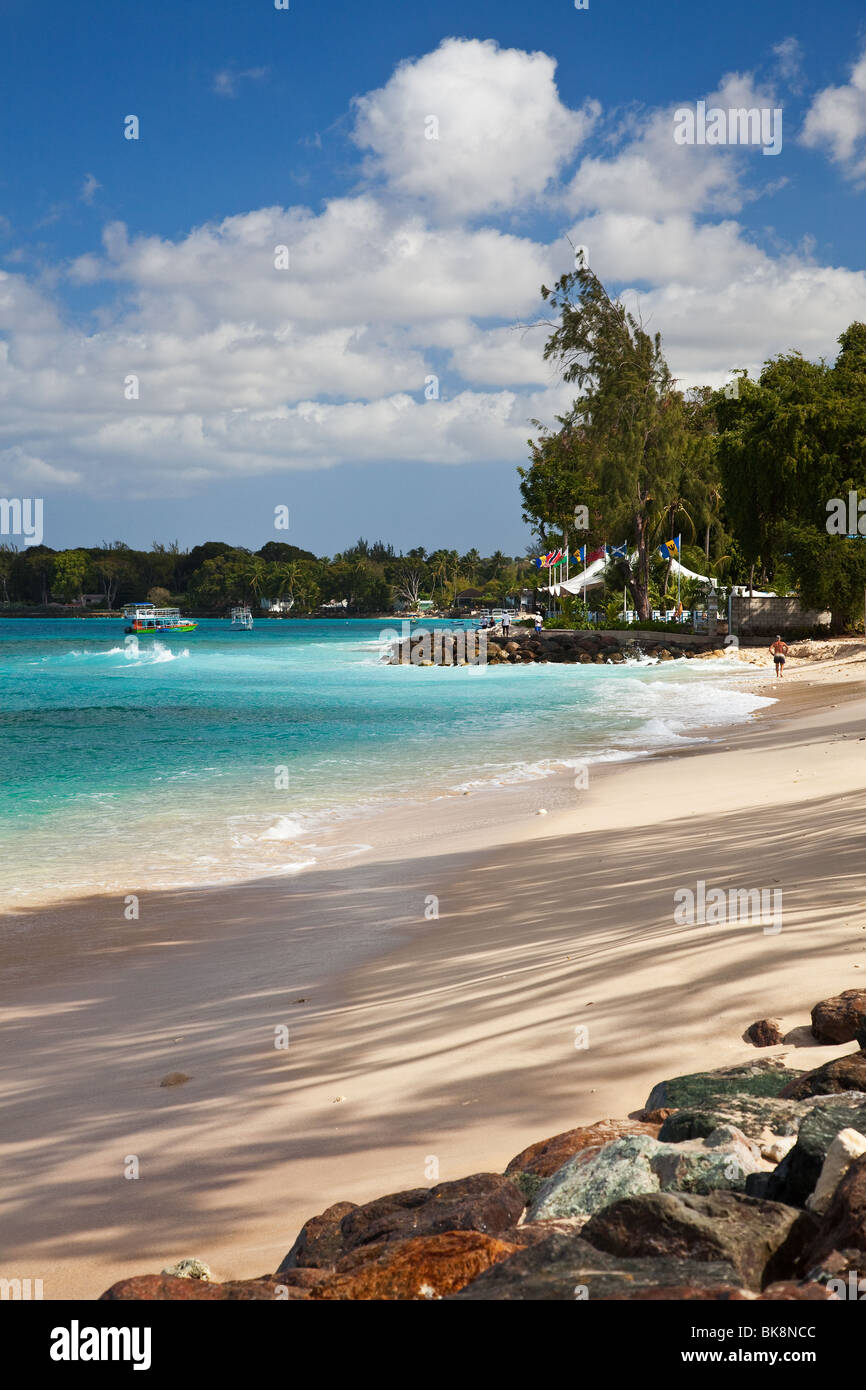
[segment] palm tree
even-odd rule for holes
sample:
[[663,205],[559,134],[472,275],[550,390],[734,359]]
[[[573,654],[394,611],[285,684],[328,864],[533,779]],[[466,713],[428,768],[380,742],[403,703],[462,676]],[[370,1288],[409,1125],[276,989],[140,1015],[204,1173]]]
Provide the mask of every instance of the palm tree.
[[260,600],[263,590],[268,580],[270,568],[267,561],[256,555],[249,555],[243,559],[241,566],[241,574],[243,581],[256,600]]

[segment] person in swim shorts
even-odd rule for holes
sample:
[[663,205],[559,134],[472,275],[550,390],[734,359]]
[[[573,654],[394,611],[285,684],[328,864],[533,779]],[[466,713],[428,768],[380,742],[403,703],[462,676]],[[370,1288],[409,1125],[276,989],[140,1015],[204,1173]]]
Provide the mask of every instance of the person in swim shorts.
[[780,635],[777,635],[776,639],[770,646],[768,650],[772,655],[774,660],[775,672],[777,678],[783,677],[783,669],[788,649],[787,644],[783,642]]

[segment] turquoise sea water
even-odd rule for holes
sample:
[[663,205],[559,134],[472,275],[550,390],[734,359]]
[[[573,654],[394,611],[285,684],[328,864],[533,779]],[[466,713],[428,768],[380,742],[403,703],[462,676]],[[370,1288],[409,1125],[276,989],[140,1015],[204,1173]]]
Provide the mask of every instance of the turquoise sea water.
[[[420,668],[383,665],[380,621],[258,621],[251,632],[231,630],[227,621],[203,621],[196,633],[160,638],[124,638],[122,620],[3,620],[0,625],[0,884],[5,902],[148,882],[153,886],[238,880],[266,873],[291,873],[330,854],[358,852],[372,811],[402,797],[422,798],[463,788],[546,776],[572,760],[635,756],[677,742],[698,725],[729,724],[766,702],[748,689],[752,674],[726,661],[656,665]],[[316,839],[342,823],[347,830],[341,849],[322,849]]]

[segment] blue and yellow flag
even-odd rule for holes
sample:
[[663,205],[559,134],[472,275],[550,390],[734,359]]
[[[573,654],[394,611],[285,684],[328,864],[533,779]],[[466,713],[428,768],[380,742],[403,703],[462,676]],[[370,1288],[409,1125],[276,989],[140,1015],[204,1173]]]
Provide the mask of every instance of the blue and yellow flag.
[[660,546],[659,551],[662,558],[667,559],[678,559],[680,547],[678,538],[674,538],[673,540],[665,542]]

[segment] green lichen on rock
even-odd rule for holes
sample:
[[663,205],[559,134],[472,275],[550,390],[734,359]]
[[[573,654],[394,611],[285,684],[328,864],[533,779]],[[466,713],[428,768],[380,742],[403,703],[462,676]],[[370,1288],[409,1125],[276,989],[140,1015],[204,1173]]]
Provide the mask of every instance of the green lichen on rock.
[[797,1081],[804,1073],[788,1069],[778,1061],[763,1059],[714,1070],[683,1075],[660,1082],[652,1090],[646,1104],[647,1111],[669,1107],[681,1108],[698,1106],[709,1098],[725,1095],[747,1095],[763,1097],[777,1097],[788,1084]]

